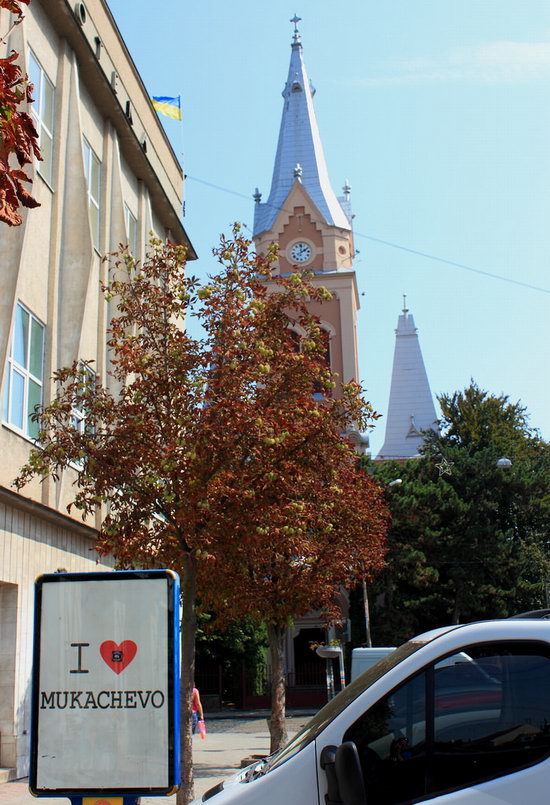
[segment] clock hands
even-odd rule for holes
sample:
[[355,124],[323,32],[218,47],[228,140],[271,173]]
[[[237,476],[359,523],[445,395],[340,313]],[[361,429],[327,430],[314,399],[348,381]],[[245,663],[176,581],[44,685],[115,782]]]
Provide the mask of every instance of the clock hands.
[[311,249],[309,245],[305,243],[296,243],[293,247],[291,253],[291,257],[298,262],[304,262],[309,259],[311,253]]

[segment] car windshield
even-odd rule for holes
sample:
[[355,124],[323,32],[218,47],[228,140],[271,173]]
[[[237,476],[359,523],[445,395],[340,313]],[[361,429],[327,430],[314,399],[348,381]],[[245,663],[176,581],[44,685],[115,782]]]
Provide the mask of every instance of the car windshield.
[[265,773],[285,762],[316,738],[330,722],[334,720],[347,706],[385,674],[423,646],[429,641],[411,640],[389,654],[363,673],[323,707],[308,723],[285,747],[268,759],[268,763],[261,769],[261,773]]

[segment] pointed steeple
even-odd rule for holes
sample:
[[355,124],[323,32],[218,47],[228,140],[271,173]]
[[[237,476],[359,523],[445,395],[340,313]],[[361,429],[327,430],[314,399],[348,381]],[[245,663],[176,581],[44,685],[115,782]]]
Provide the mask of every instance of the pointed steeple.
[[386,421],[386,427],[384,444],[377,456],[377,460],[384,460],[410,458],[417,455],[423,441],[422,431],[438,429],[436,414],[428,379],[413,318],[406,305],[406,297],[404,297],[404,305],[402,313],[398,318],[389,404]]
[[[254,236],[271,228],[295,181],[300,181],[328,225],[350,230],[350,222],[331,186],[313,106],[314,89],[308,77],[304,61],[300,34],[297,25],[301,19],[295,15],[291,21],[294,25],[294,33],[291,45],[291,56],[288,77],[283,93],[284,103],[270,194],[266,203],[255,204]],[[296,167],[301,169],[300,176],[296,175]]]

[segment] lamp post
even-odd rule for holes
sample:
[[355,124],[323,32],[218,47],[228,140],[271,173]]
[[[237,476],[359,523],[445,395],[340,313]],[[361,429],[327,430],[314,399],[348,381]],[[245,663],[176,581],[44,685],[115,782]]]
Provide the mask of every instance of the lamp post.
[[[364,609],[364,614],[366,637],[366,643],[368,648],[372,648],[372,641],[370,625],[370,610],[369,605],[367,585],[365,571],[363,574],[362,586]],[[403,482],[401,478],[397,478],[387,484],[387,488],[401,485]]]
[[322,658],[326,660],[326,674],[327,696],[329,701],[335,696],[334,677],[333,672],[332,661],[339,658],[341,671],[341,678],[342,690],[345,685],[345,681],[342,674],[343,670],[343,656],[341,646],[318,646],[316,649],[316,653]]
[[372,641],[370,627],[370,614],[366,578],[363,574],[362,587],[364,607],[364,614],[366,637],[366,641],[367,647],[372,648]]

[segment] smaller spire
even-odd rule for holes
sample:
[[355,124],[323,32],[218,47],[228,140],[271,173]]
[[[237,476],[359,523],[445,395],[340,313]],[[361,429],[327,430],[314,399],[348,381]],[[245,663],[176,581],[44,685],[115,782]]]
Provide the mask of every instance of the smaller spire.
[[255,194],[254,192],[253,198],[256,204],[258,204],[261,202],[262,194],[259,190],[257,186],[255,189]]
[[303,169],[300,163],[296,163],[293,172],[295,179],[296,179],[301,182],[302,180]]
[[294,33],[292,43],[292,45],[297,45],[301,44],[301,36],[298,29],[297,24],[303,19],[299,17],[295,13],[293,18],[289,21],[294,24]]
[[406,295],[403,295],[403,312],[398,316],[389,403],[387,410],[385,440],[376,460],[393,459],[399,460],[416,457],[424,440],[425,431],[432,430],[437,431],[435,408],[421,350],[413,315],[408,312]]

